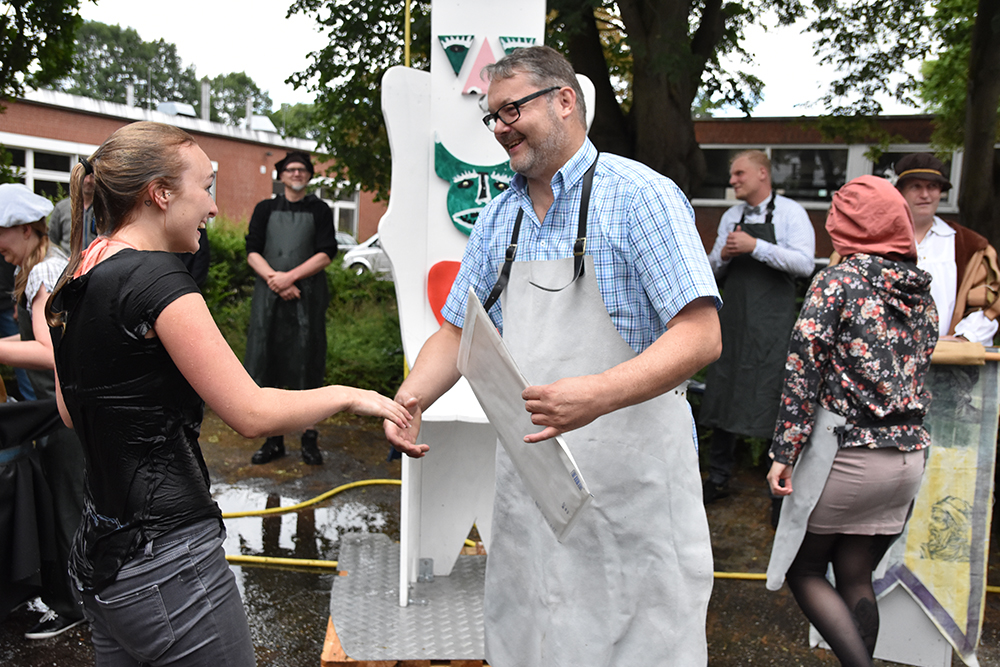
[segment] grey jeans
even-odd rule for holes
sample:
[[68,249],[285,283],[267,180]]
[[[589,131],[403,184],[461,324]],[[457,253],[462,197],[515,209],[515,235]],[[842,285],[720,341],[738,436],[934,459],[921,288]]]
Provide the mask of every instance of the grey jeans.
[[223,546],[226,531],[214,518],[175,530],[147,544],[143,552],[123,566],[115,580],[98,594],[84,594],[84,608],[91,625],[97,667],[123,667],[179,665],[195,667],[253,667],[255,660],[246,614],[233,575],[226,562]]

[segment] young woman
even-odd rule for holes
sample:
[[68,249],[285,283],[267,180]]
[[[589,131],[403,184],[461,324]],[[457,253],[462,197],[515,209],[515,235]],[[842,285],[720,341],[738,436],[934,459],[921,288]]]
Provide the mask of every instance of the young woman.
[[[217,211],[210,190],[215,174],[208,158],[187,133],[167,125],[139,121],[115,132],[91,157],[75,167],[71,177],[73,203],[72,250],[68,271],[50,300],[61,414],[80,434],[87,460],[86,508],[71,558],[71,572],[83,594],[99,665],[254,665],[254,655],[244,610],[222,548],[224,533],[220,512],[209,492],[209,476],[196,441],[204,402],[241,435],[252,438],[300,429],[341,411],[384,417],[406,429],[411,416],[395,402],[369,391],[335,385],[300,392],[261,388],[252,381],[221,335],[192,279],[173,252],[195,252],[200,230]],[[90,172],[95,176],[94,211],[99,237],[81,253],[82,179]]]
[[[774,495],[789,496],[784,502],[768,572],[768,588],[777,589],[784,575],[799,606],[827,641],[843,665],[870,667],[880,624],[871,575],[893,540],[901,533],[921,480],[929,435],[922,423],[930,400],[923,383],[938,336],[937,314],[929,290],[930,276],[917,268],[912,218],[905,200],[886,179],[865,175],[843,186],[834,196],[826,227],[843,262],[820,272],[813,281],[792,334],[776,431],[770,454],[774,461],[767,479]],[[836,576],[836,588],[825,577],[831,562]],[[791,474],[801,452],[802,458],[795,478]]]
[[[53,351],[45,315],[45,304],[67,264],[65,252],[49,241],[45,219],[52,210],[52,204],[22,184],[2,184],[0,188],[0,252],[8,262],[16,266],[13,296],[17,310],[20,335],[0,339],[0,363],[26,369],[38,399],[50,399],[55,396]],[[35,449],[51,494],[54,512],[56,559],[52,562],[42,564],[42,599],[49,608],[37,624],[25,634],[27,639],[41,639],[53,637],[81,623],[83,616],[66,569],[73,537],[79,524],[83,506],[83,453],[79,441],[71,430],[63,428],[35,442]]]

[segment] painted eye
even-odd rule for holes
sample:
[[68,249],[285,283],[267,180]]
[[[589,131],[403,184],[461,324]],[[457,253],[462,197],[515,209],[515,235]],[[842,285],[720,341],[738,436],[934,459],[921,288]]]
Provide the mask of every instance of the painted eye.
[[467,170],[455,175],[452,179],[453,186],[462,189],[472,188],[478,179],[478,174],[472,171]]
[[489,175],[492,182],[492,186],[499,192],[507,190],[510,186],[511,177],[509,173],[494,172]]

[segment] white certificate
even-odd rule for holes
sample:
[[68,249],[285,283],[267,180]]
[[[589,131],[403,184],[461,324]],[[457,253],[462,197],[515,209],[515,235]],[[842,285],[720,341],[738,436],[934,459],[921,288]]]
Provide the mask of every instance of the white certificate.
[[580,515],[592,498],[586,483],[562,436],[537,443],[525,443],[524,435],[540,431],[541,427],[533,423],[521,397],[523,390],[529,386],[474,292],[470,288],[458,359],[458,369],[467,379],[528,491],[560,542],[566,538]]

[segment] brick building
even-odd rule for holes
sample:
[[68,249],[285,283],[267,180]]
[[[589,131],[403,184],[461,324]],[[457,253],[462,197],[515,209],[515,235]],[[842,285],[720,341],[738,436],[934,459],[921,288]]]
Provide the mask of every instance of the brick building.
[[[230,126],[181,115],[173,115],[51,91],[36,91],[6,103],[6,112],[0,115],[0,143],[13,153],[15,166],[21,170],[24,182],[37,193],[54,196],[60,191],[67,193],[70,171],[80,157],[89,156],[111,133],[130,122],[148,120],[175,125],[192,134],[218,171],[213,191],[222,217],[246,224],[255,205],[275,191],[274,164],[290,150],[313,152],[317,143],[307,139],[283,138],[278,133]],[[334,209],[338,228],[364,240],[375,232],[385,205],[373,203],[371,195],[354,191],[343,192],[330,179],[319,193]],[[327,165],[317,165],[319,173]]]
[[[696,137],[704,153],[709,175],[692,197],[698,228],[706,248],[711,248],[721,216],[727,208],[737,203],[728,185],[729,177],[728,164],[732,155],[745,149],[761,149],[770,156],[773,167],[773,184],[776,191],[797,201],[807,210],[816,230],[816,256],[824,259],[832,253],[832,246],[824,225],[833,192],[849,180],[865,174],[892,175],[892,167],[898,158],[907,153],[931,151],[930,140],[933,129],[931,116],[916,115],[879,118],[879,126],[900,143],[890,145],[877,161],[867,158],[871,144],[846,144],[823,140],[814,118],[706,119],[695,122]],[[943,196],[939,214],[946,218],[956,218],[962,152],[957,150],[945,164],[955,187]]]

